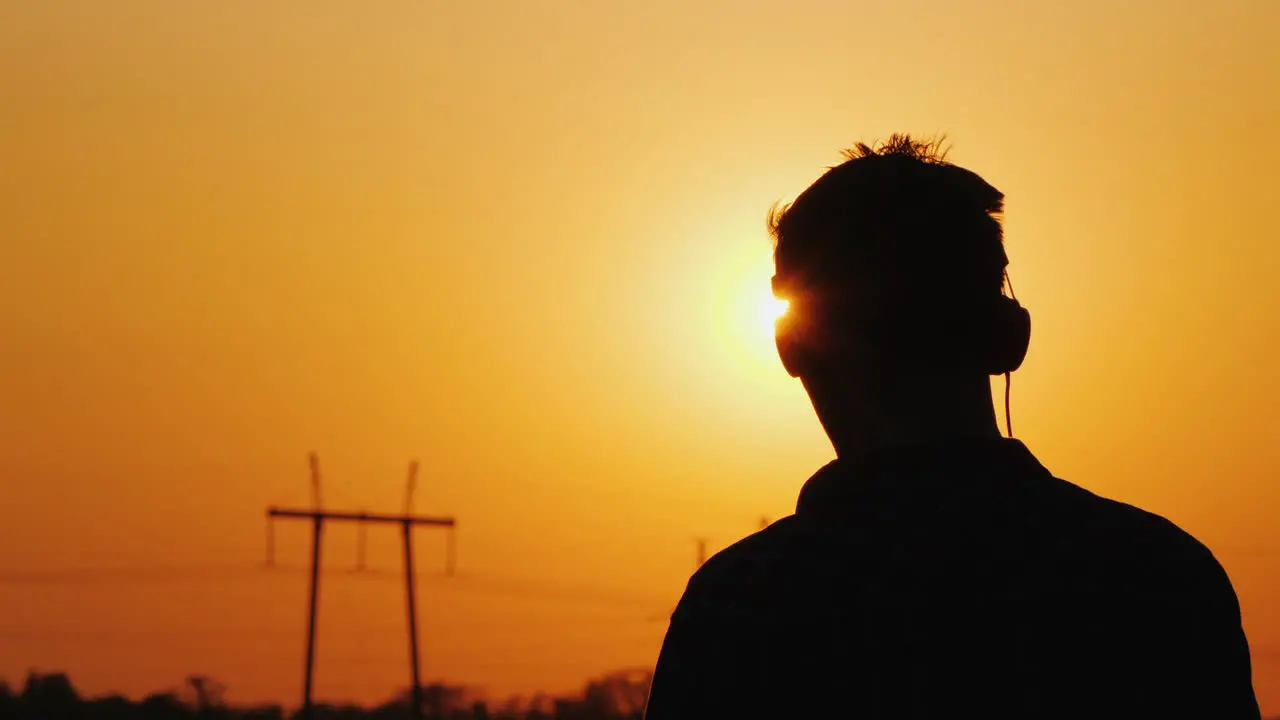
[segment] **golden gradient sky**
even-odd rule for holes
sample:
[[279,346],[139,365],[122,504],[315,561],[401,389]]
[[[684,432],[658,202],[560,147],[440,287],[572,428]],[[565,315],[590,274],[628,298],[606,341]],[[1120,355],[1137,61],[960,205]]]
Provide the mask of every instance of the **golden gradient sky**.
[[[767,207],[800,191],[849,144],[899,131],[950,134],[954,158],[1005,191],[1012,279],[1036,321],[1031,354],[1015,381],[1015,430],[1058,476],[1168,516],[1218,551],[1241,595],[1264,710],[1280,712],[1280,486],[1280,388],[1273,354],[1280,345],[1280,223],[1274,210],[1280,154],[1280,4],[1263,0],[1031,3],[747,1],[343,1],[0,0],[0,508],[0,675],[16,682],[28,667],[67,669],[85,690],[142,693],[204,671],[230,684],[232,700],[298,700],[306,581],[298,572],[261,570],[265,504],[306,501],[306,451],[321,453],[329,504],[396,510],[407,460],[424,463],[417,509],[459,516],[462,578],[426,580],[421,595],[425,674],[480,685],[495,693],[570,690],[597,671],[652,664],[672,606],[693,564],[693,536],[708,535],[714,550],[790,510],[801,482],[832,454],[798,384],[780,371],[759,306],[768,298]],[[317,695],[377,700],[406,682],[401,588],[393,578],[350,578],[356,531],[333,527],[326,546],[336,574],[323,580]],[[21,581],[23,570],[203,568],[198,576]],[[371,530],[371,564],[388,573],[399,567],[395,532]],[[306,527],[279,527],[281,561],[306,562]],[[441,537],[424,532],[419,541],[423,570],[439,568]]]

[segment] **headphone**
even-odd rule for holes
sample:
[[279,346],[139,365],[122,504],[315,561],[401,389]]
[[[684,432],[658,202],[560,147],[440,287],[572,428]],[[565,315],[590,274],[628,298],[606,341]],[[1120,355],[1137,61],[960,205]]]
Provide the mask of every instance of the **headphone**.
[[[1000,295],[992,299],[989,305],[975,313],[967,330],[980,367],[988,374],[1005,376],[1005,411],[1007,434],[1012,437],[1010,405],[1011,374],[1023,364],[1029,348],[1031,329],[1031,314],[1018,302],[1006,268]],[[780,360],[788,373],[793,377],[805,376],[815,364],[805,331],[813,319],[804,317],[806,308],[794,313],[790,308],[776,323],[775,339]],[[776,275],[772,279],[774,296],[791,300],[785,282]],[[919,333],[919,329],[896,324],[891,330],[904,334],[908,338]]]

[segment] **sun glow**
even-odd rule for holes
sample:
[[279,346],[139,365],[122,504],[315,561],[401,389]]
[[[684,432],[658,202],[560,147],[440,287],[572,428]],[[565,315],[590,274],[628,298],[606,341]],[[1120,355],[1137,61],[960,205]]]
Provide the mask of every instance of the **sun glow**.
[[789,301],[773,296],[770,280],[775,270],[771,251],[743,253],[715,267],[713,285],[708,298],[712,300],[710,326],[718,351],[713,367],[720,373],[733,369],[735,380],[782,385],[788,378],[781,370],[775,340],[776,323],[788,311]]
[[761,302],[759,310],[761,322],[771,335],[774,331],[778,320],[786,313],[789,306],[789,301],[777,298],[770,295]]

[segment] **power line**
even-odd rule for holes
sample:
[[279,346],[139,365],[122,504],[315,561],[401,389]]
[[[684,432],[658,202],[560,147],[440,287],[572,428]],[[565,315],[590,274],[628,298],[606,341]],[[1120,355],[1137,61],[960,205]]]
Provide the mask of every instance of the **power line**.
[[28,570],[12,570],[0,571],[0,585],[29,585],[74,584],[187,581],[205,579],[221,581],[230,575],[243,575],[254,570],[238,564],[234,565],[214,565],[170,566],[122,568],[76,568]]
[[[221,627],[198,627],[182,626],[162,628],[73,628],[61,627],[39,628],[24,627],[0,628],[0,639],[54,641],[58,640],[99,641],[110,644],[126,640],[139,642],[154,639],[168,643],[176,638],[196,640],[204,638],[213,640],[273,638],[286,636],[295,638],[306,632],[306,628],[297,626],[279,626],[273,627],[232,625]],[[344,638],[381,639],[405,633],[403,626],[373,625],[355,625],[342,628]],[[619,630],[652,633],[652,627],[633,618],[614,624]],[[492,630],[494,626],[488,622],[470,623],[475,629]],[[466,629],[468,624],[449,624],[452,629]],[[592,628],[598,628],[600,623],[592,623]]]
[[[230,581],[293,580],[297,575],[309,572],[309,566],[278,563],[268,567],[243,564],[104,568],[74,568],[51,570],[16,570],[0,571],[0,586],[33,586],[169,583],[187,584],[198,581],[225,583]],[[647,607],[665,602],[665,595],[642,593],[614,587],[471,571],[416,571],[412,574],[420,580],[445,581],[432,586],[436,591],[491,594],[511,598],[537,598],[577,604]],[[367,582],[403,582],[403,572],[369,567],[364,570],[321,568],[320,575],[328,578]]]

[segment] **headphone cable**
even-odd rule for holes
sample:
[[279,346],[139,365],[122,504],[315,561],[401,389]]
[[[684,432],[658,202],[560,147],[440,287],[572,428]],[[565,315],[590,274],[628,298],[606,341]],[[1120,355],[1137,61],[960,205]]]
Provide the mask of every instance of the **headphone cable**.
[[1004,396],[1006,426],[1007,434],[1009,438],[1013,437],[1011,421],[1011,373],[1006,371],[1005,376],[1005,398]]
[[[1005,395],[1004,399],[1005,409],[1006,430],[1009,438],[1013,438],[1011,419],[1011,372],[1005,372]],[[1004,280],[1009,290],[1009,296],[1016,302],[1016,294],[1006,266],[1003,271]]]

